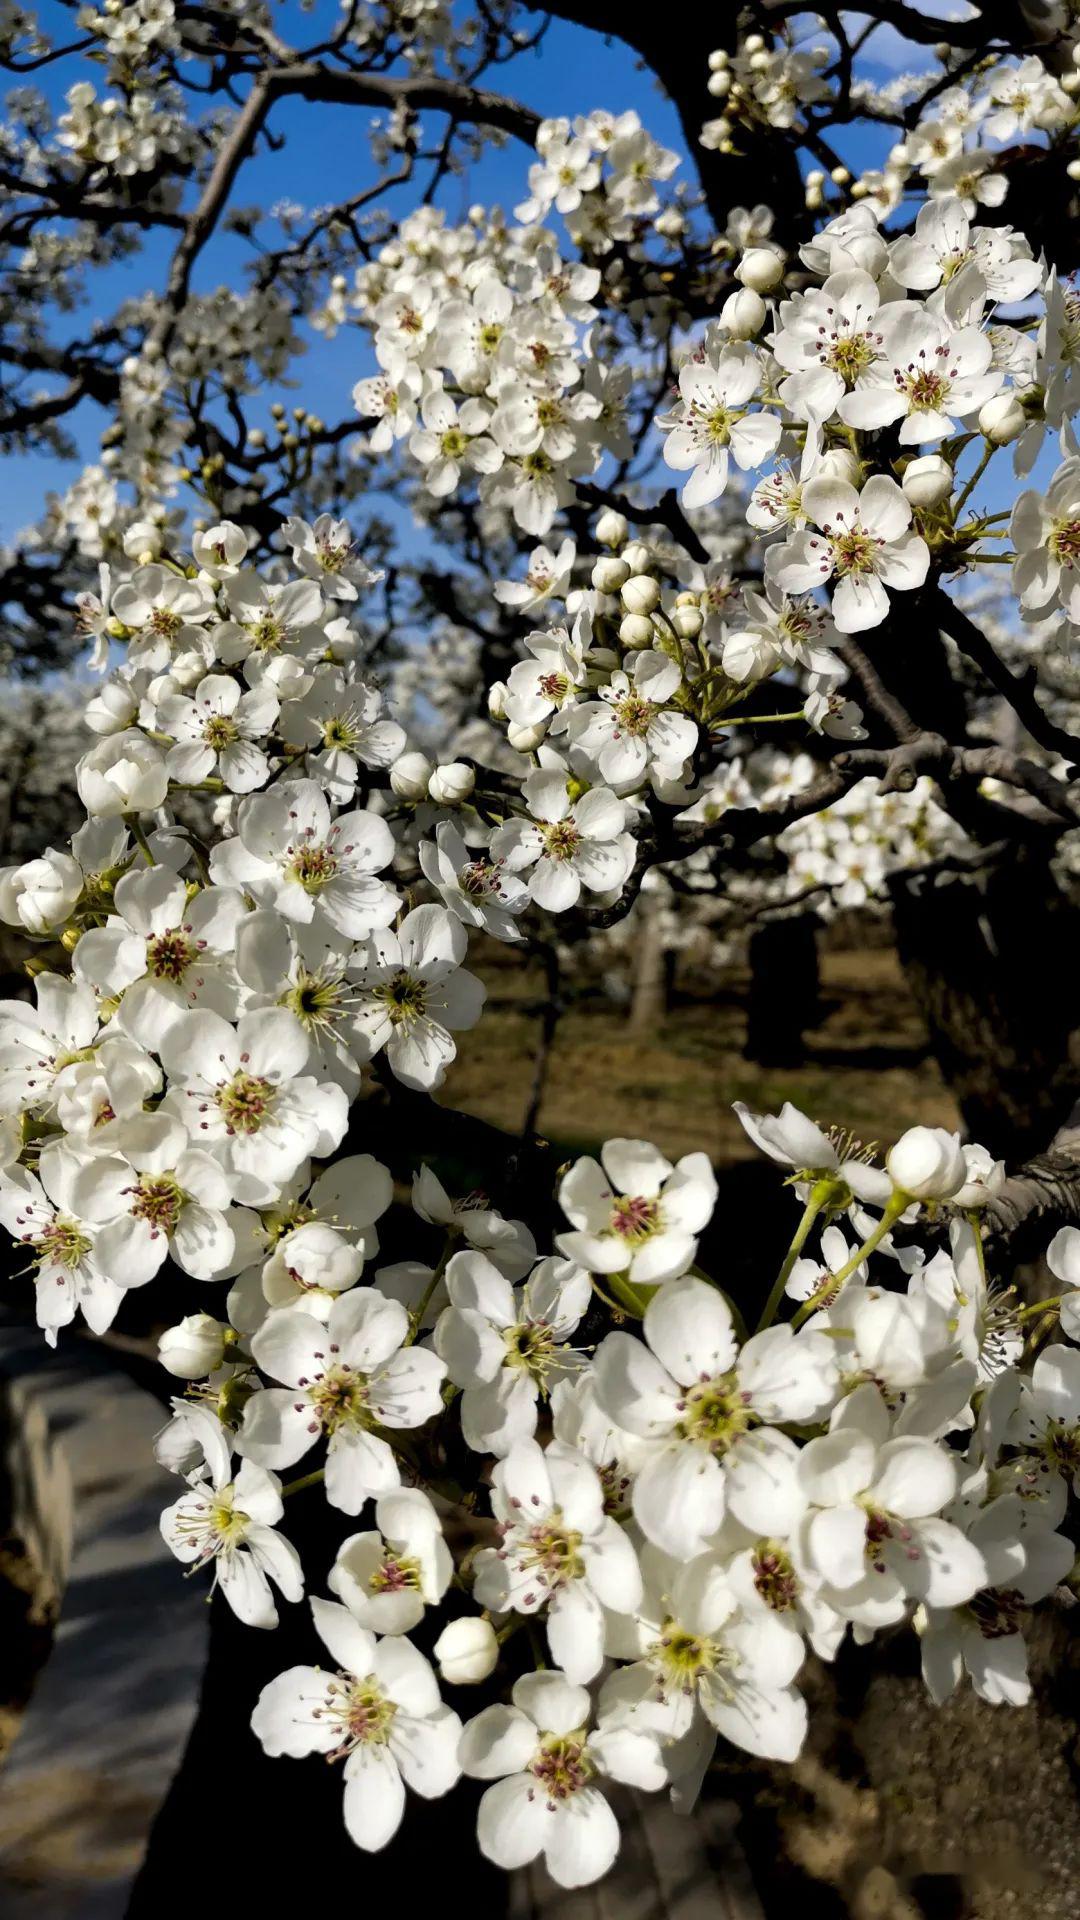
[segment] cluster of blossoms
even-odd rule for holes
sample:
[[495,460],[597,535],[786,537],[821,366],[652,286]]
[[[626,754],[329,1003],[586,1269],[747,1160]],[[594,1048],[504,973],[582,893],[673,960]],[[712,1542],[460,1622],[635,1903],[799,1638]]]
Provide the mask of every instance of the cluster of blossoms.
[[[999,207],[1007,197],[1010,148],[1046,141],[1059,146],[1075,130],[1080,73],[1061,59],[1056,73],[1034,52],[1022,58],[961,60],[954,85],[942,86],[940,73],[902,75],[882,89],[859,77],[851,90],[865,110],[881,109],[885,119],[895,116],[897,107],[915,105],[914,123],[889,150],[882,166],[865,170],[854,179],[844,165],[806,175],[807,205],[820,210],[831,185],[856,199],[870,199],[883,214],[894,210],[916,188],[933,200],[957,196],[970,216],[981,206]],[[828,71],[838,56],[837,44],[824,34],[821,44],[806,46],[753,33],[741,37],[735,52],[720,48],[709,57],[708,91],[722,104],[721,112],[702,127],[699,139],[705,148],[735,154],[746,134],[764,126],[805,129],[813,120],[813,108],[832,101]],[[1038,23],[1064,56],[1063,40],[1075,23],[1062,7],[1057,22],[1046,18],[1051,9],[1031,9],[1043,15]]]
[[708,92],[723,103],[723,112],[703,126],[699,139],[706,148],[728,152],[735,151],[733,136],[738,125],[788,128],[805,125],[804,109],[829,97],[829,87],[821,72],[832,57],[828,46],[795,49],[782,40],[770,45],[761,33],[743,35],[734,54],[719,48],[710,56]]
[[575,123],[545,120],[536,136],[540,161],[529,172],[530,197],[516,211],[524,225],[508,228],[500,216],[477,207],[461,227],[449,227],[440,211],[424,207],[408,217],[371,264],[358,269],[353,303],[371,332],[380,372],[357,383],[353,396],[360,415],[376,421],[368,442],[376,452],[404,439],[428,495],[439,500],[476,474],[483,503],[506,510],[523,531],[543,538],[559,510],[575,498],[574,479],[594,472],[606,452],[623,459],[632,450],[625,417],[630,370],[607,365],[591,348],[587,330],[596,319],[601,267],[562,259],[556,234],[538,223],[553,209],[563,216],[580,250],[601,257],[617,243],[628,242],[659,210],[656,182],[669,178],[678,156],[658,146],[632,112],[618,117],[597,113]]
[[[157,1451],[183,1485],[162,1516],[163,1538],[189,1570],[205,1569],[242,1622],[267,1630],[306,1593],[305,1568],[287,1533],[286,1500],[313,1487],[361,1529],[343,1536],[312,1626],[331,1659],[281,1672],[253,1703],[252,1728],[268,1754],[341,1760],[346,1830],[362,1849],[381,1848],[399,1828],[408,1790],[432,1798],[466,1774],[487,1783],[477,1817],[480,1850],[506,1869],[541,1856],[561,1886],[592,1882],[615,1860],[620,1832],[603,1787],[615,1780],[692,1804],[718,1737],[759,1757],[794,1760],[808,1719],[796,1681],[808,1644],[820,1656],[909,1620],[920,1634],[927,1687],[941,1700],[966,1672],[986,1700],[1027,1699],[1023,1617],[1074,1565],[1066,1509],[1080,1472],[1080,1351],[1045,1338],[1080,1335],[1080,1234],[1066,1229],[1048,1252],[1061,1295],[1026,1310],[990,1285],[978,1215],[1003,1178],[986,1153],[936,1129],[913,1128],[880,1165],[795,1112],[740,1118],[802,1197],[804,1213],[754,1332],[699,1263],[718,1188],[703,1153],[671,1162],[644,1140],[618,1139],[562,1171],[551,1250],[478,1196],[454,1197],[425,1165],[411,1188],[418,1257],[378,1266],[379,1225],[393,1203],[393,1172],[346,1131],[374,1054],[409,1088],[437,1087],[460,1031],[479,1018],[484,990],[462,966],[470,926],[511,941],[530,899],[548,910],[619,893],[634,851],[620,788],[665,782],[692,748],[668,653],[652,646],[586,698],[594,604],[584,595],[567,631],[536,638],[502,697],[526,728],[538,702],[578,722],[522,784],[528,812],[482,831],[471,767],[424,763],[363,678],[348,610],[371,577],[339,522],[291,520],[283,528],[292,577],[267,578],[245,565],[246,536],[227,522],[199,534],[190,566],[151,546],[85,615],[100,648],[126,651],[86,714],[99,738],[76,769],[88,819],[69,845],[2,874],[0,911],[71,964],[34,966],[35,1005],[9,1001],[0,1014],[0,1218],[29,1254],[48,1337],[81,1313],[96,1332],[171,1260],[222,1305],[187,1316],[160,1336],[161,1363],[186,1383]],[[593,595],[659,609],[660,589],[622,550]],[[509,1697],[461,1722],[462,1690],[502,1668]],[[438,899],[404,909],[394,873],[417,873]],[[472,1458],[460,1485],[486,1487],[480,1504],[456,1495],[445,1462]],[[207,839],[186,822],[194,794],[214,813]],[[649,729],[625,728],[630,698],[655,707]]]
[[[924,191],[931,200],[958,197],[972,218],[980,206],[1000,207],[1007,197],[1009,153],[1020,143],[1030,148],[1045,141],[1059,147],[1075,131],[1080,74],[1077,69],[1052,72],[1041,58],[1032,53],[1021,59],[1001,60],[991,56],[957,76],[956,84],[944,88],[932,83],[930,100],[919,112],[914,125],[888,152],[883,166],[860,175],[851,185],[854,196],[871,198],[883,213],[893,210],[914,190]],[[926,74],[899,80],[889,90],[891,101],[916,99],[928,87]],[[819,173],[807,188],[819,205],[825,177]]]
[[[642,379],[626,341],[667,350],[682,313],[653,265],[688,222],[659,192],[678,162],[629,114],[542,122],[516,227],[480,208],[458,226],[425,204],[326,302],[323,331],[359,315],[380,368],[354,390],[371,457],[401,445],[420,480],[420,513],[476,486],[480,529],[550,541],[492,593],[507,617],[533,623],[487,703],[498,753],[432,761],[385,708],[353,610],[377,577],[330,513],[286,519],[264,566],[240,481],[182,555],[179,515],[159,505],[187,472],[172,380],[232,401],[289,367],[303,307],[273,287],[185,299],[164,354],[153,337],[118,370],[124,456],[85,472],[55,512],[102,574],[78,610],[104,682],[85,709],[94,740],[75,768],[86,820],[68,844],[0,871],[0,917],[34,943],[33,998],[0,1005],[0,1220],[27,1253],[46,1338],[77,1319],[106,1332],[129,1290],[178,1272],[213,1295],[160,1336],[161,1364],[183,1383],[157,1453],[178,1484],[161,1522],[168,1547],[251,1627],[268,1631],[309,1586],[285,1516],[302,1493],[352,1522],[312,1608],[314,1663],[280,1673],[253,1703],[252,1729],[270,1755],[341,1760],[346,1830],[367,1851],[392,1839],[410,1790],[428,1798],[480,1779],[479,1847],[508,1870],[542,1856],[562,1887],[595,1881],[619,1848],[606,1781],[694,1801],[718,1739],[767,1760],[794,1761],[807,1730],[802,1661],[910,1625],[937,1701],[967,1676],[987,1702],[1026,1701],[1025,1611],[1073,1574],[1080,1448],[1080,1232],[1064,1228],[1046,1250],[1060,1292],[1029,1307],[990,1278],[995,1240],[982,1224],[1005,1175],[981,1147],[917,1126],[878,1161],[795,1111],[739,1117],[803,1205],[787,1255],[749,1314],[707,1270],[717,1187],[708,1160],[621,1137],[563,1169],[530,1222],[412,1167],[407,1259],[379,1263],[401,1170],[363,1134],[368,1095],[436,1092],[485,1003],[469,940],[555,940],[625,911],[650,864],[675,864],[719,818],[809,795],[829,745],[867,736],[847,675],[874,696],[875,668],[854,641],[929,584],[987,558],[1007,562],[1026,622],[1080,622],[1077,298],[1016,231],[977,218],[1001,197],[996,142],[1072,124],[1071,97],[1036,59],[938,94],[886,168],[788,257],[767,208],[734,209],[709,258],[727,296],[680,364],[662,450],[709,537],[732,498],[764,556],[760,569],[731,567],[670,511],[689,547],[633,538],[623,497],[600,513],[590,556],[555,523],[608,454],[630,471]],[[785,834],[786,886],[861,905],[893,870],[963,844],[924,778],[896,795],[859,785]],[[58,138],[91,183],[192,159],[169,102],[132,84],[116,96],[75,89]],[[705,143],[734,149],[739,125],[812,130],[830,56],[752,37],[710,67],[725,112]],[[171,58],[178,28],[168,0],[88,17],[116,76]],[[1051,431],[1063,464],[1001,514],[967,506],[999,446],[1028,478]],[[394,10],[407,56],[421,69],[454,38],[442,0],[408,0]],[[810,752],[731,747],[734,727],[806,728]],[[931,189],[909,232],[882,226],[912,171]],[[500,1675],[506,1698],[462,1720],[468,1688]],[[631,266],[625,332],[609,320]]]
[[[839,692],[848,670],[834,649],[836,629],[827,609],[807,595],[791,596],[766,581],[764,591],[734,583],[721,562],[691,569],[692,585],[679,585],[663,555],[648,543],[630,538],[625,516],[608,508],[597,518],[597,540],[609,550],[592,562],[589,587],[574,587],[575,546],[534,550],[525,582],[498,582],[495,592],[507,605],[563,622],[535,630],[524,640],[523,657],[488,693],[489,712],[515,753],[534,762],[521,788],[542,833],[557,820],[547,808],[553,790],[562,809],[561,783],[579,797],[572,814],[587,830],[601,788],[622,801],[626,823],[636,824],[645,796],[672,807],[676,821],[715,820],[724,808],[748,803],[738,790],[738,763],[728,758],[731,726],[753,723],[734,713],[762,683],[778,676],[792,706],[776,715],[815,732],[845,739],[862,737],[859,707]],[[604,896],[620,890],[630,866],[615,879],[612,872],[583,880]],[[498,839],[498,851],[515,859],[508,842]]]
[[190,161],[199,146],[185,119],[181,94],[165,89],[133,90],[127,98],[117,94],[98,95],[91,81],[79,81],[69,91],[66,111],[59,119],[57,142],[78,162],[100,172],[100,178],[126,178],[150,172],[165,158]]
[[[890,612],[890,597],[922,587],[933,563],[956,569],[982,556],[1001,516],[963,515],[975,479],[957,468],[973,434],[983,442],[985,458],[1014,440],[1019,471],[1031,470],[1048,428],[1066,429],[1079,402],[1074,381],[1061,376],[1076,350],[1069,298],[1013,230],[974,225],[960,199],[951,195],[923,206],[910,233],[889,239],[867,201],[832,219],[799,252],[800,291],[785,292],[786,257],[767,237],[746,248],[734,272],[741,284],[681,369],[678,400],[663,421],[667,464],[688,474],[682,497],[688,507],[705,505],[725,492],[732,464],[759,473],[745,510],[749,525],[766,538],[765,581],[775,594],[805,596],[829,585],[832,621],[842,634],[878,627]],[[1040,523],[1034,498],[1013,527],[1026,546],[1051,545],[1066,576],[1072,561],[1055,528],[1068,517],[1069,467]],[[993,310],[1039,301],[1028,319],[1001,321]],[[1042,610],[1054,594],[1056,576],[1032,596]]]
[[885,882],[892,873],[910,871],[969,849],[967,839],[937,801],[932,781],[922,777],[910,793],[882,793],[874,779],[859,781],[833,805],[786,828],[776,843],[788,862],[785,890],[800,893],[809,888],[822,889],[817,911],[826,915],[836,908],[860,908],[879,899]]

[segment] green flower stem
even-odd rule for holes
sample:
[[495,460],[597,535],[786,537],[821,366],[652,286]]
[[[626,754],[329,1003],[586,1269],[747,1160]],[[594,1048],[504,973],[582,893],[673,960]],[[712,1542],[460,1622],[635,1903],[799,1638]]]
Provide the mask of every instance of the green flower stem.
[[318,1468],[281,1486],[281,1493],[283,1498],[306,1489],[319,1483],[325,1479],[325,1468]]
[[771,713],[763,715],[749,715],[737,716],[731,719],[721,718],[717,724],[721,730],[742,725],[763,725],[804,720],[805,716],[805,708],[794,712],[784,713]]
[[626,1274],[618,1273],[606,1275],[609,1289],[621,1310],[637,1320],[643,1320],[646,1307],[646,1303],[631,1284]]
[[1059,1309],[1065,1296],[1053,1296],[1039,1301],[1018,1309],[1017,1318],[1022,1320],[1042,1314],[1052,1315],[1055,1311]]
[[834,1295],[870,1253],[880,1245],[896,1222],[911,1203],[911,1195],[894,1190],[876,1227],[838,1272],[830,1275],[827,1285],[803,1304],[794,1317],[792,1324],[796,1331],[819,1306],[826,1294]]
[[126,824],[147,863],[152,866],[157,863],[147,837],[140,824],[136,814],[128,814],[123,817]]
[[414,1343],[420,1332],[424,1315],[444,1274],[453,1250],[460,1236],[455,1230],[447,1233],[443,1249],[431,1278],[417,1306],[411,1311],[409,1327],[403,1346],[409,1346]]
[[993,443],[988,442],[982,456],[955,503],[954,512],[954,520],[958,517],[963,508],[986,469],[997,448]]
[[756,1329],[759,1333],[771,1324],[782,1301],[787,1281],[819,1214],[837,1194],[839,1183],[830,1178],[818,1180],[811,1191],[802,1216],[764,1308]]

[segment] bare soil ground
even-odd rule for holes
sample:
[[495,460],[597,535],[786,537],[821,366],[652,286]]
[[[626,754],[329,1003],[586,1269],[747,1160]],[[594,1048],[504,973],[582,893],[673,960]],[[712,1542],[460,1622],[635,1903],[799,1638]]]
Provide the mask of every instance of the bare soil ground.
[[[567,1146],[590,1147],[613,1135],[648,1137],[671,1155],[704,1149],[719,1167],[747,1156],[747,1141],[730,1105],[739,1098],[758,1110],[773,1111],[790,1099],[816,1117],[848,1126],[862,1140],[874,1139],[885,1116],[897,1132],[915,1121],[956,1126],[957,1108],[926,1048],[926,1032],[891,949],[869,951],[824,953],[821,966],[822,1022],[806,1034],[805,1060],[789,1069],[763,1068],[744,1059],[748,974],[735,969],[698,998],[692,990],[681,996],[655,1033],[634,1034],[625,1011],[597,993],[572,1001],[557,1030],[539,1122],[541,1132]],[[527,1107],[544,989],[541,969],[496,949],[478,967],[488,987],[489,1003],[478,1029],[461,1037],[459,1055],[439,1096],[441,1103],[516,1131]]]

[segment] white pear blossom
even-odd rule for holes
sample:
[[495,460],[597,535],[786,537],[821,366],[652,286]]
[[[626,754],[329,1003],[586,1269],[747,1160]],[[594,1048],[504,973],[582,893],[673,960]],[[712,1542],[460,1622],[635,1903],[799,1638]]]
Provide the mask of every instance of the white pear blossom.
[[824,1584],[825,1596],[840,1613],[862,1625],[879,1625],[902,1617],[909,1597],[933,1607],[962,1606],[987,1582],[986,1564],[976,1543],[940,1515],[957,1490],[957,1470],[952,1458],[939,1443],[915,1433],[882,1439],[877,1417],[857,1424],[838,1424],[832,1432],[809,1441],[798,1455],[797,1480],[808,1507],[798,1527],[797,1558]]
[[239,1443],[244,1455],[272,1468],[292,1466],[321,1438],[327,1439],[326,1492],[329,1502],[344,1512],[357,1514],[367,1500],[400,1485],[399,1469],[391,1444],[375,1429],[403,1430],[420,1426],[441,1408],[440,1385],[446,1371],[443,1362],[428,1349],[404,1345],[409,1327],[406,1309],[369,1287],[345,1293],[333,1306],[325,1323],[298,1308],[284,1307],[270,1314],[251,1340],[252,1355],[269,1376],[286,1384],[265,1389],[247,1402]]
[[348,523],[323,513],[310,524],[297,516],[287,518],[282,528],[282,537],[289,547],[293,562],[306,577],[315,581],[323,592],[336,599],[351,601],[356,599],[359,591],[375,584],[383,577],[380,572],[370,569],[356,551]]
[[437,826],[434,840],[421,841],[418,858],[424,875],[439,894],[446,908],[465,925],[480,928],[494,938],[513,943],[523,938],[517,919],[529,901],[527,887],[517,876],[505,870],[504,863],[469,847],[452,821],[443,821]]
[[435,1346],[454,1384],[463,1389],[460,1411],[462,1432],[467,1444],[478,1452],[504,1456],[517,1440],[531,1437],[536,1429],[538,1396],[549,1396],[563,1379],[581,1369],[582,1359],[565,1345],[576,1330],[592,1297],[588,1275],[571,1261],[552,1258],[541,1261],[521,1287],[515,1289],[482,1252],[459,1251],[448,1262],[445,1281],[449,1302],[435,1328]]
[[394,841],[384,820],[365,810],[332,816],[328,799],[316,781],[299,780],[246,799],[239,810],[236,837],[217,843],[210,864],[211,879],[217,884],[238,887],[291,920],[354,940],[391,923],[398,900],[391,887],[374,876],[391,862]]
[[600,701],[582,703],[572,710],[568,723],[571,741],[585,753],[595,758],[601,779],[615,787],[639,785],[650,767],[663,777],[676,773],[697,745],[698,727],[689,715],[670,705],[680,688],[682,677],[678,664],[662,652],[650,648],[635,654],[631,673],[616,672],[601,693]]
[[706,1554],[681,1563],[647,1546],[641,1556],[646,1581],[644,1598],[618,1650],[631,1659],[608,1679],[601,1697],[601,1725],[617,1722],[633,1730],[650,1730],[668,1745],[697,1735],[711,1751],[710,1729],[747,1751],[769,1759],[792,1761],[801,1750],[808,1722],[806,1703],[792,1684],[802,1664],[805,1650],[800,1632],[783,1615],[764,1608],[743,1612],[719,1556]]
[[125,1288],[147,1284],[170,1254],[183,1270],[204,1281],[226,1276],[236,1252],[236,1237],[231,1218],[232,1185],[221,1164],[208,1152],[192,1145],[183,1122],[163,1112],[141,1114],[122,1130],[123,1152],[94,1156],[74,1178],[73,1195],[86,1219],[96,1224],[96,1257],[112,1280]]
[[633,839],[625,832],[626,810],[622,801],[601,785],[572,802],[563,775],[553,772],[539,772],[528,779],[526,795],[531,819],[513,821],[495,830],[488,849],[492,858],[502,863],[510,874],[528,874],[525,883],[533,903],[552,912],[562,912],[577,905],[583,890],[604,893],[618,891],[633,864]]
[[58,1329],[70,1325],[80,1311],[92,1333],[102,1334],[111,1326],[124,1291],[97,1259],[95,1228],[75,1212],[74,1189],[83,1161],[70,1147],[50,1143],[41,1150],[38,1176],[19,1165],[5,1170],[0,1181],[0,1223],[29,1255],[34,1276],[37,1321],[50,1345],[55,1345]]
[[406,1786],[426,1799],[440,1797],[452,1788],[460,1774],[456,1751],[462,1725],[457,1715],[442,1703],[431,1664],[402,1636],[380,1639],[359,1625],[345,1607],[314,1598],[312,1608],[315,1627],[337,1669],[296,1665],[263,1687],[252,1716],[252,1729],[268,1755],[299,1758],[315,1752],[332,1762],[343,1760],[345,1828],[353,1842],[366,1852],[378,1852],[393,1838],[403,1818]]
[[929,567],[929,551],[923,538],[909,529],[913,511],[896,482],[881,474],[872,476],[860,492],[846,482],[814,478],[802,489],[802,505],[811,525],[769,552],[769,574],[779,587],[790,593],[802,593],[835,580],[831,614],[840,633],[856,633],[880,624],[890,611],[887,589],[909,591],[922,585]]
[[421,1622],[426,1608],[435,1606],[445,1593],[454,1569],[454,1560],[443,1538],[440,1520],[431,1500],[421,1489],[404,1487],[382,1495],[375,1501],[375,1530],[352,1535],[342,1541],[327,1581],[331,1591],[343,1602],[362,1627],[379,1634],[406,1634]]
[[571,1259],[593,1273],[626,1273],[632,1284],[651,1284],[676,1278],[692,1265],[697,1253],[697,1237],[712,1215],[718,1191],[708,1158],[700,1153],[685,1156],[674,1165],[645,1141],[615,1139],[603,1146],[600,1163],[588,1157],[577,1161],[560,1183],[559,1201],[574,1230],[557,1235],[557,1246]]
[[545,1606],[547,1639],[554,1660],[572,1680],[583,1682],[594,1677],[603,1662],[604,1608],[633,1612],[641,1595],[641,1580],[635,1550],[627,1533],[605,1511],[602,1485],[593,1467],[581,1457],[561,1451],[545,1453],[533,1439],[519,1439],[492,1471],[492,1503],[500,1538],[499,1548],[483,1548],[476,1557],[475,1597],[483,1605],[498,1612],[536,1613]]
[[815,1331],[793,1334],[790,1326],[769,1327],[739,1348],[726,1301],[704,1281],[688,1277],[662,1285],[645,1309],[644,1342],[619,1331],[606,1336],[595,1359],[599,1403],[619,1425],[654,1443],[633,1482],[633,1512],[648,1540],[683,1560],[703,1550],[729,1510],[747,1527],[765,1534],[790,1532],[803,1504],[796,1473],[801,1453],[777,1424],[823,1417],[836,1397],[838,1378],[833,1342]]
[[461,965],[468,947],[463,922],[439,906],[423,905],[405,916],[396,932],[386,931],[373,936],[358,950],[349,970],[356,992],[355,1021],[357,1043],[367,1060],[384,1050],[393,1074],[405,1085],[426,1091],[440,1085],[457,1051],[453,1033],[473,1027],[480,1017],[486,993],[482,982]]
[[464,1727],[459,1754],[464,1773],[493,1783],[483,1792],[478,1815],[477,1838],[482,1855],[510,1871],[541,1857],[556,1884],[568,1888],[591,1884],[609,1869],[618,1854],[620,1826],[596,1779],[599,1774],[621,1775],[600,1734],[588,1732],[591,1703],[585,1687],[573,1684],[563,1672],[549,1671],[522,1675],[513,1685],[510,1706],[489,1706]]
[[208,674],[198,685],[191,699],[181,695],[166,696],[157,709],[161,729],[172,736],[176,743],[169,751],[166,762],[170,778],[182,785],[195,786],[218,773],[230,792],[248,793],[264,783],[270,770],[266,752],[255,743],[272,728],[279,706],[271,687],[265,685],[246,691],[230,675]]
[[347,1122],[347,1099],[340,1086],[319,1082],[305,1073],[309,1044],[298,1021],[284,1008],[244,1014],[235,1028],[214,1012],[193,1011],[180,1015],[160,1039],[161,1060],[172,1082],[166,1105],[184,1122],[193,1143],[215,1154],[231,1179],[236,1198],[246,1205],[271,1205],[281,1185],[292,1177],[310,1153],[325,1157],[340,1144]]
[[708,505],[723,493],[727,485],[731,456],[743,470],[760,466],[776,448],[781,430],[780,420],[765,411],[750,412],[750,406],[762,383],[762,366],[753,347],[733,344],[714,361],[703,356],[686,360],[679,375],[679,399],[673,410],[658,423],[667,431],[663,455],[668,465],[679,471],[691,470],[682,492],[683,505],[691,509]]
[[168,1026],[184,1012],[197,1007],[229,1018],[239,1010],[238,983],[231,956],[237,930],[245,910],[243,897],[236,889],[211,886],[191,897],[183,881],[168,869],[159,865],[130,871],[115,883],[112,912],[100,927],[91,927],[80,940],[74,963],[75,976],[107,996],[122,996],[116,1015],[117,1026],[141,1045],[156,1050]]
[[285,1598],[294,1603],[302,1598],[304,1581],[297,1549],[275,1529],[284,1512],[279,1480],[249,1460],[242,1461],[234,1476],[227,1443],[205,1422],[199,1434],[207,1453],[208,1477],[193,1477],[190,1486],[161,1516],[161,1534],[172,1552],[192,1571],[213,1565],[214,1581],[235,1614],[246,1624],[270,1630],[279,1622],[269,1582],[276,1584]]

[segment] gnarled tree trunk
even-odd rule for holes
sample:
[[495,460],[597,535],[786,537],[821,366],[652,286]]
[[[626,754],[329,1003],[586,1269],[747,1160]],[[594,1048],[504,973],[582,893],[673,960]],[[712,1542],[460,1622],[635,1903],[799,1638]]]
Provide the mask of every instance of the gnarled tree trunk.
[[930,870],[895,877],[892,890],[899,954],[944,1075],[955,1092],[970,1134],[1014,1167],[1046,1148],[1080,1096],[1080,1006],[1076,990],[1080,957],[1080,915],[1057,886],[1046,860],[1032,848],[1013,849],[998,861],[972,873]]

